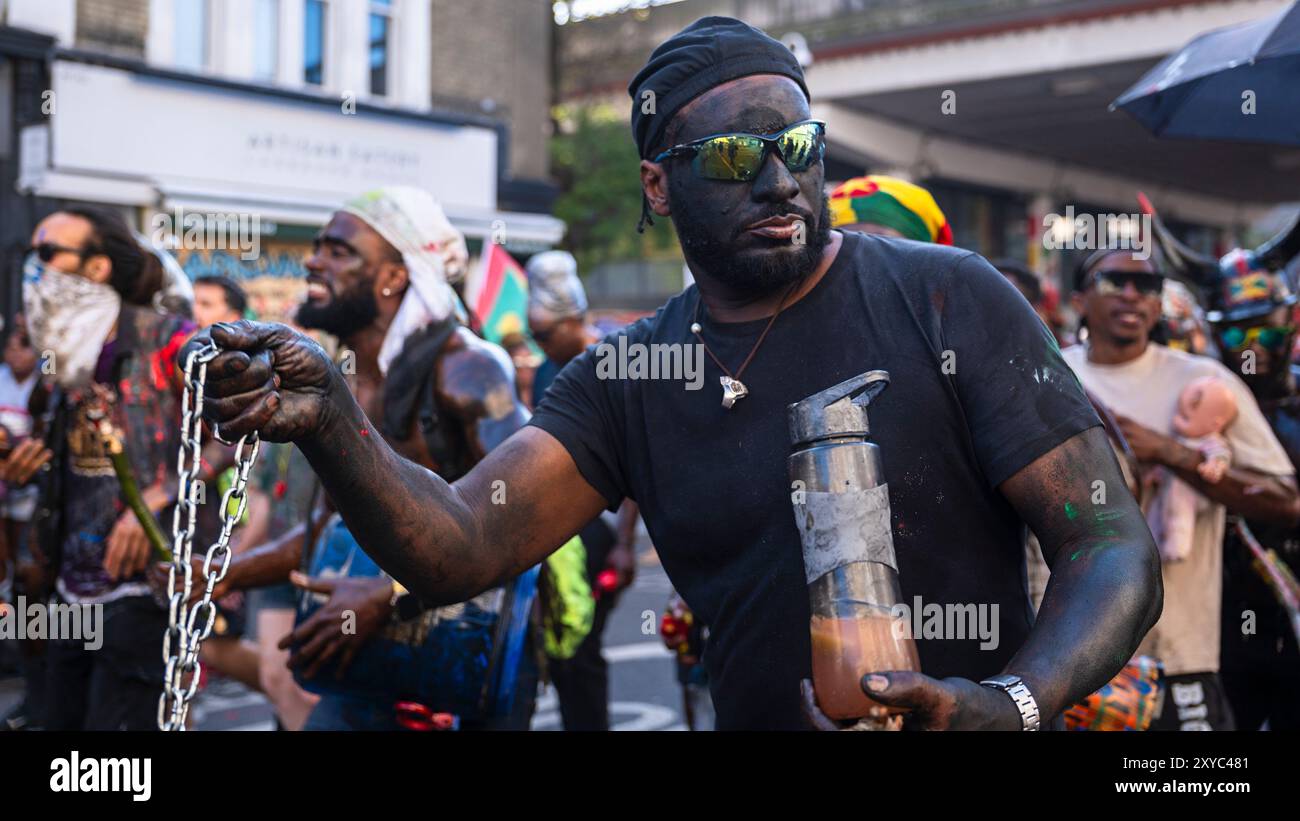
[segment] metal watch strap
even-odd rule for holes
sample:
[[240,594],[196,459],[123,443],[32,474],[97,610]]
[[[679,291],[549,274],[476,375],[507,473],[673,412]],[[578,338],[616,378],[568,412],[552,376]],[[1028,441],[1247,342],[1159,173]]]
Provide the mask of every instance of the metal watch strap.
[[980,681],[981,685],[1004,691],[1011,698],[1021,715],[1023,731],[1038,731],[1040,727],[1040,715],[1038,707],[1034,698],[1028,687],[1020,677],[1008,674],[1002,674]]

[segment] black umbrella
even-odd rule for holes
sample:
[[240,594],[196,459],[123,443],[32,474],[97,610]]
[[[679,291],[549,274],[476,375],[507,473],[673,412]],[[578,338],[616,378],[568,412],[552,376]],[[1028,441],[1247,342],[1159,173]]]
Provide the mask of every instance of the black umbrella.
[[1166,58],[1111,104],[1110,109],[1122,108],[1158,136],[1244,141],[1300,146],[1300,2],[1267,18],[1202,34],[1178,52]]

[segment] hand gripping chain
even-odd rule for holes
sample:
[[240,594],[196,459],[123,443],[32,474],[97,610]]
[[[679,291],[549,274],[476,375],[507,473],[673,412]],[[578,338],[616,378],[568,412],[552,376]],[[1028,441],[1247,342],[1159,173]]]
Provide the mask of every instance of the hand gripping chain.
[[[190,701],[199,687],[201,668],[198,658],[201,644],[211,633],[217,617],[216,605],[212,600],[213,589],[226,575],[232,555],[229,546],[232,530],[243,516],[247,505],[246,484],[261,445],[257,432],[241,438],[235,448],[236,478],[221,500],[222,529],[216,541],[208,548],[202,565],[204,588],[200,600],[190,605],[193,582],[191,555],[197,510],[196,496],[200,493],[202,415],[207,364],[221,352],[213,343],[189,353],[184,364],[184,385],[182,399],[181,442],[177,460],[178,492],[173,514],[173,547],[167,585],[169,600],[169,625],[163,639],[164,687],[159,701],[157,717],[159,728],[164,731],[184,731]],[[232,512],[230,502],[237,499],[237,508]],[[214,426],[214,436],[222,442],[219,433]]]

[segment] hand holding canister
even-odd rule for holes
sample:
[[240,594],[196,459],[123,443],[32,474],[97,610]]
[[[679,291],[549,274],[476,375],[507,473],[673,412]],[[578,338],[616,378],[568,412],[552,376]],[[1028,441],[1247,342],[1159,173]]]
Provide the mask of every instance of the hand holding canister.
[[894,610],[901,598],[891,528],[888,493],[878,446],[870,441],[866,407],[889,383],[885,371],[870,371],[789,406],[788,417],[793,449],[788,461],[796,523],[800,532],[811,607],[812,672],[818,706],[832,719],[863,719],[873,729],[897,728],[899,720],[866,696],[860,683],[865,673],[896,670],[919,671],[919,658],[907,624]]

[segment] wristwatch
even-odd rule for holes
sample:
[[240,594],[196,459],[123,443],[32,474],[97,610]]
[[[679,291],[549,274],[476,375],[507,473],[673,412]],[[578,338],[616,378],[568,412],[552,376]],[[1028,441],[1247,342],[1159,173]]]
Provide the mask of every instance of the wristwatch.
[[1040,714],[1035,699],[1026,684],[1020,677],[1010,674],[1002,674],[980,681],[981,685],[1000,690],[1010,696],[1020,713],[1022,721],[1022,731],[1038,731],[1040,727]]

